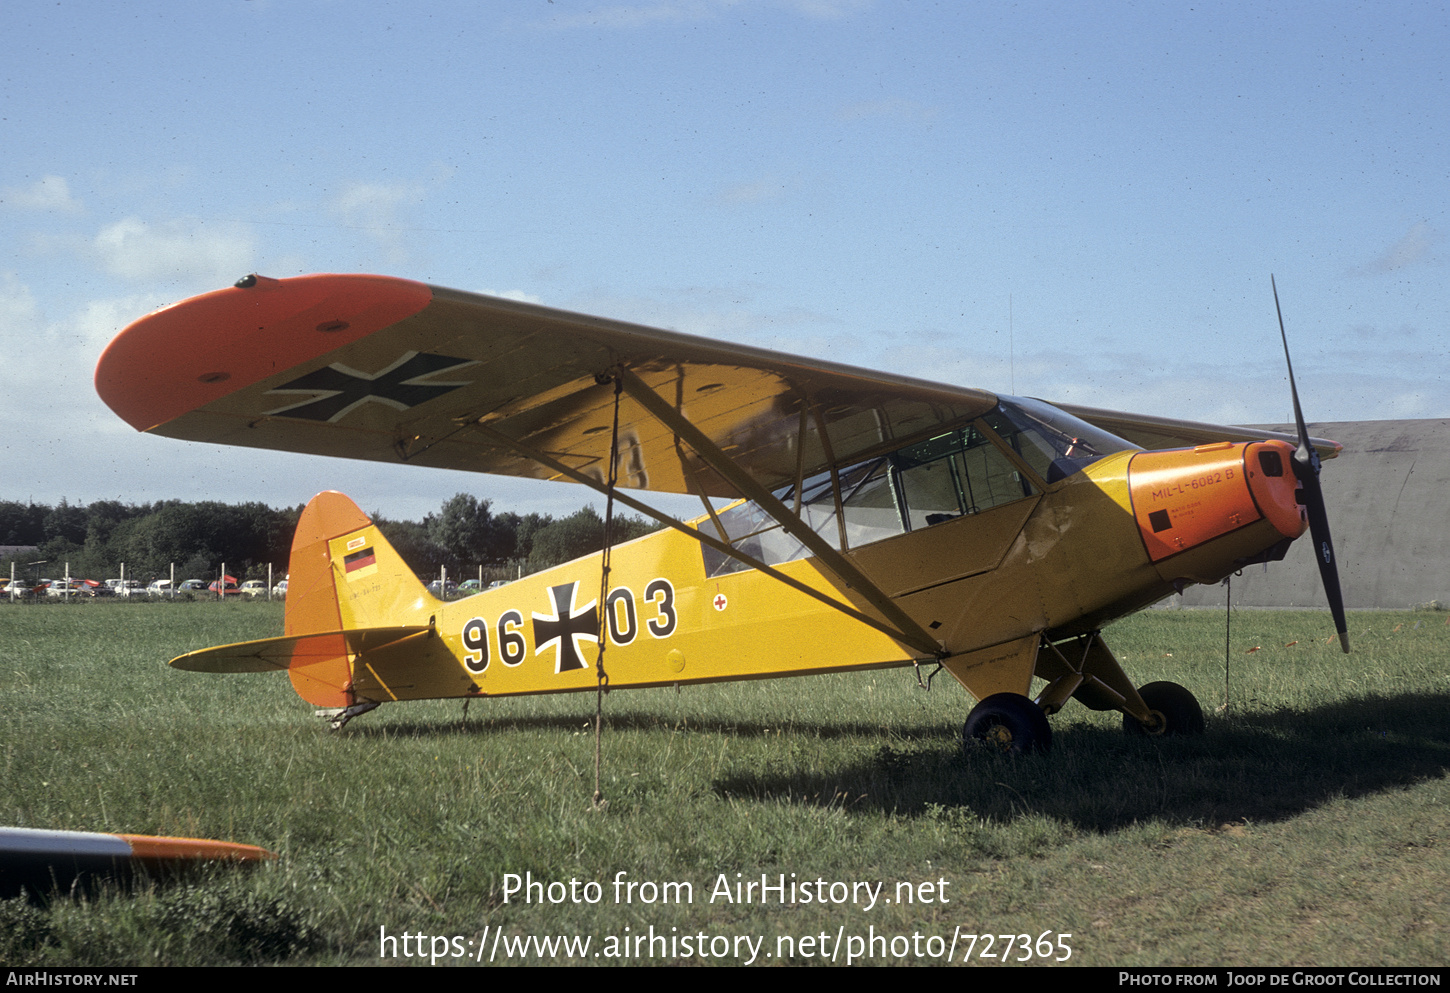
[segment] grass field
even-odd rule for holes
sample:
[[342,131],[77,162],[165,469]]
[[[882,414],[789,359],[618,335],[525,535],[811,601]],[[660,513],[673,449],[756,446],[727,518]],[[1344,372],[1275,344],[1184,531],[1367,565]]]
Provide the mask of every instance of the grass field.
[[[1207,734],[1187,741],[1126,738],[1117,719],[1072,705],[1055,719],[1052,754],[1019,759],[960,749],[958,732],[972,701],[943,673],[925,694],[908,670],[614,694],[605,699],[604,812],[593,811],[593,694],[473,703],[464,721],[461,702],[385,706],[332,735],[281,675],[213,676],[168,670],[165,659],[197,647],[281,633],[281,606],[272,603],[111,603],[0,606],[1,825],[227,838],[272,848],[282,859],[264,867],[37,904],[0,903],[0,961],[9,964],[358,964],[456,959],[456,951],[498,961],[526,935],[590,938],[588,963],[712,961],[727,937],[727,964],[750,959],[749,935],[761,964],[795,949],[794,963],[870,951],[874,963],[929,963],[968,955],[968,934],[1031,935],[1008,958],[1096,965],[1435,965],[1450,962],[1450,707],[1450,628],[1443,613],[1352,613],[1353,656],[1339,655],[1325,615],[1248,611],[1235,613],[1227,710],[1222,613],[1153,610],[1118,624],[1106,636],[1136,681],[1174,679],[1196,692],[1208,717]],[[793,874],[795,883],[884,883],[874,907],[832,898],[726,901],[715,887]],[[566,885],[547,891],[505,893],[512,874]],[[1004,940],[970,946],[973,965],[999,964]],[[558,948],[544,961],[581,961]]]

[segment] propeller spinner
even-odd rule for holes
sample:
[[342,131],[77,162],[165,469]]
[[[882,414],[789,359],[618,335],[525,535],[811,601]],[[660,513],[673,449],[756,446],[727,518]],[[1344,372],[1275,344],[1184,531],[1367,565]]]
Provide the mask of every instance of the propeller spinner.
[[1326,509],[1319,477],[1321,463],[1317,451],[1311,443],[1297,393],[1277,289],[1271,273],[1271,280],[1289,377],[1299,444],[1292,461],[1295,474],[1300,483],[1319,570],[1341,645],[1345,653],[1349,652],[1345,613]]

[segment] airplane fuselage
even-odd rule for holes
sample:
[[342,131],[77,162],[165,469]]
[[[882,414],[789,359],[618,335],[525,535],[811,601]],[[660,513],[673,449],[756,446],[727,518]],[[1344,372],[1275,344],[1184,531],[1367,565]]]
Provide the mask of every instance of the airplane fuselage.
[[[306,668],[294,669],[294,682],[307,698],[325,707],[409,699],[579,691],[596,687],[600,633],[606,641],[603,665],[612,688],[788,676],[910,664],[923,655],[755,569],[714,569],[699,543],[676,531],[661,531],[612,548],[608,589],[601,588],[602,554],[596,553],[462,600],[443,602],[428,593],[365,518],[334,506],[346,498],[326,493],[307,511],[321,527],[313,543],[294,549],[288,635],[333,628],[426,627],[432,636],[354,654],[316,687]],[[1284,455],[1282,441],[1211,446],[1174,453],[1166,470],[1163,453],[1121,451],[1026,497],[863,544],[848,553],[865,574],[940,642],[949,669],[978,697],[1008,689],[1025,695],[1031,682],[1035,652],[987,664],[952,664],[1025,639],[1054,641],[1089,632],[1166,596],[1185,582],[1212,582],[1300,530],[1292,478],[1264,476],[1261,452]],[[809,556],[777,563],[774,568],[858,610],[870,612],[870,604]],[[309,605],[336,603],[336,620],[310,618]]]

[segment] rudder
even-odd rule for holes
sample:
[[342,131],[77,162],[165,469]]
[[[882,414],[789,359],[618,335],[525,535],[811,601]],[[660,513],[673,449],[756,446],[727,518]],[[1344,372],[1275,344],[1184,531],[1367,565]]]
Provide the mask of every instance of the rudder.
[[294,538],[289,566],[285,635],[296,636],[337,632],[335,654],[331,649],[305,658],[294,657],[288,673],[300,697],[319,707],[347,707],[354,704],[351,658],[341,630],[406,624],[421,615],[424,619],[438,604],[369,519],[347,496],[331,490],[316,495],[302,512]]

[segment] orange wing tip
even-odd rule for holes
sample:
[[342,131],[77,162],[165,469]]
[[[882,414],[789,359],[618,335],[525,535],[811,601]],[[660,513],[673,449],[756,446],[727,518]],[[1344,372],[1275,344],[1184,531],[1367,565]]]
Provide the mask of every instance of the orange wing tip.
[[277,373],[316,358],[418,313],[432,301],[433,290],[424,283],[384,276],[319,274],[279,280],[251,275],[231,287],[175,303],[139,319],[120,332],[104,350],[95,372],[96,391],[112,410],[138,430],[150,430]]
[[276,859],[278,855],[260,847],[219,840],[6,827],[0,829],[0,861],[13,858],[81,858],[96,857],[118,859],[134,858],[162,862],[208,861],[240,861],[249,862]]
[[206,861],[256,862],[278,859],[276,854],[260,847],[219,840],[173,837],[132,835],[116,835],[129,845],[132,857],[146,860],[167,862]]

